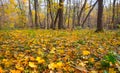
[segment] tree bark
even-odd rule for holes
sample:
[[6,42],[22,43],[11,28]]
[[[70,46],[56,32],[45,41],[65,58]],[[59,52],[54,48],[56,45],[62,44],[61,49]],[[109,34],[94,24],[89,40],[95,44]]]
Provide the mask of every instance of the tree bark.
[[31,1],[29,0],[29,20],[30,26],[32,29],[34,25],[33,24],[32,14],[31,7]]
[[116,0],[114,0],[113,3],[112,16],[112,20],[113,28],[115,29],[116,28],[115,19],[115,8]]
[[87,0],[85,0],[83,5],[78,16],[78,24],[80,27],[80,21],[82,14],[83,11],[87,3]]
[[5,18],[4,20],[5,14],[3,2],[2,0],[0,2],[2,9],[1,13],[3,14],[0,16],[0,31],[2,29],[2,25],[3,25]]
[[56,25],[59,14],[59,10],[58,10],[55,18],[53,26],[54,26],[53,29],[54,31],[56,29]]
[[87,19],[94,8],[97,3],[97,0],[93,5],[92,7],[85,18],[82,24],[83,29],[84,27],[84,25]]
[[59,0],[59,20],[58,25],[58,29],[62,29],[63,27],[63,11],[64,3],[63,5],[64,1],[65,0]]
[[35,12],[35,27],[38,28],[38,0],[34,0],[34,4]]
[[76,9],[75,8],[77,7],[75,3],[73,3],[73,11],[72,22],[72,29],[76,28],[75,27],[75,15]]
[[48,8],[50,12],[51,22],[50,26],[53,30],[55,28],[54,23],[54,19],[52,11],[51,1],[49,0],[48,1]]
[[103,30],[102,18],[103,16],[103,0],[98,0],[98,7],[97,20],[97,28],[96,32],[102,32]]

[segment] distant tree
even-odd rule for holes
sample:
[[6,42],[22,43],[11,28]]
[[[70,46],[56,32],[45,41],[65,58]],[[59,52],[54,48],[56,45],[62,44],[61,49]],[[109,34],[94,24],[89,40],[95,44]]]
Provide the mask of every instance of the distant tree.
[[96,32],[102,32],[103,30],[103,25],[102,21],[103,13],[103,0],[97,0],[98,2],[98,7],[97,20],[97,28]]
[[97,0],[93,5],[91,9],[89,11],[87,15],[83,21],[83,23],[81,24],[84,29],[84,25],[86,21],[89,16],[96,5],[97,4]]
[[55,29],[54,19],[53,15],[52,6],[52,1],[51,0],[47,0],[47,11],[48,9],[47,14],[49,15],[50,13],[51,22],[50,26],[51,25],[50,27],[53,29]]
[[[23,28],[28,26],[30,27],[34,27],[38,28],[39,27],[43,29],[50,29],[48,28],[54,29],[58,28],[59,29],[65,28],[72,29],[76,28],[77,26],[81,26],[82,28],[91,27],[89,28],[94,28],[96,21],[97,23],[97,30],[95,31],[103,31],[103,27],[106,29],[116,29],[120,23],[120,0],[0,0],[0,26],[2,29],[5,28]],[[103,3],[104,5],[104,12],[103,9]],[[98,4],[98,8],[95,7],[97,7],[96,5]],[[97,14],[95,13],[98,12]]]
[[78,15],[78,24],[80,27],[81,22],[80,24],[81,17],[85,7],[86,7],[87,1],[88,0],[85,0],[83,5]]
[[32,1],[28,0],[29,4],[29,22],[31,27],[33,28],[33,24],[32,13],[31,6],[31,2]]
[[3,20],[5,19],[3,18],[5,14],[4,13],[4,7],[3,2],[4,1],[0,0],[0,5],[1,3],[0,8],[0,15],[1,13],[0,18],[0,29],[2,28],[2,24],[5,22]]
[[[76,5],[74,1],[73,5],[73,9],[72,22],[72,29],[76,28],[75,27],[75,20],[76,12],[77,5],[78,5],[80,4],[78,4]],[[78,6],[78,7],[79,7],[79,6]]]

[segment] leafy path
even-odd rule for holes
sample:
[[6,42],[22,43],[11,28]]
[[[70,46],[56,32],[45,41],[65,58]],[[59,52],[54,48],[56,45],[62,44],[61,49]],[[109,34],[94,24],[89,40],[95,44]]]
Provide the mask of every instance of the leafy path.
[[56,31],[50,30],[13,30],[11,31],[0,31],[0,73],[9,73],[7,72],[16,73],[23,73],[21,72],[28,73],[76,73],[81,73],[79,72],[86,73],[111,73],[115,73],[120,72],[120,34],[116,32],[112,31],[114,32],[109,31],[104,33],[95,33],[91,30],[70,31],[64,30],[59,30],[61,31],[55,30]]

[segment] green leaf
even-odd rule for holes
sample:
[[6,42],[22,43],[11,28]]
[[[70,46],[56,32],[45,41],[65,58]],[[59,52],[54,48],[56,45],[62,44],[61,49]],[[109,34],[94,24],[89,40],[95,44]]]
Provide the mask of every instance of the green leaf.
[[114,65],[116,61],[116,57],[111,53],[109,53],[109,54],[105,56],[105,59],[108,61],[113,63]]
[[108,71],[106,70],[104,70],[104,73],[108,73]]

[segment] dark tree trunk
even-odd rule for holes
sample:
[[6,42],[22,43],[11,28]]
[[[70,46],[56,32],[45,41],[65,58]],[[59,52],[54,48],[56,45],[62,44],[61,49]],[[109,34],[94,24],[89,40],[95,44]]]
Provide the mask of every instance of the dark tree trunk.
[[53,28],[51,29],[55,30],[56,29],[56,25],[59,14],[59,10],[58,10],[54,21]]
[[63,10],[64,4],[63,6],[64,0],[59,0],[59,8],[60,6],[59,11],[59,20],[58,25],[58,29],[62,29],[63,27]]
[[97,21],[97,28],[96,32],[102,32],[103,30],[102,18],[103,16],[103,0],[98,0],[98,8]]
[[34,0],[34,4],[35,12],[35,27],[38,28],[38,0]]
[[115,8],[116,0],[114,0],[113,3],[112,16],[112,20],[113,28],[116,29],[115,18]]
[[120,5],[118,1],[117,3],[117,8],[116,6],[117,11],[116,9],[117,20],[117,24],[120,24],[119,17],[119,7]]

